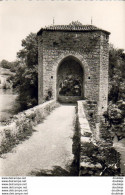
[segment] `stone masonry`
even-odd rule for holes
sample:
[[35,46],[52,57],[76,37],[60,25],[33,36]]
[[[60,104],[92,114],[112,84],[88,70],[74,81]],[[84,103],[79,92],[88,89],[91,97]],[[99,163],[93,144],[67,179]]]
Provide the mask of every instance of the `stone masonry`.
[[81,99],[87,100],[89,102],[95,102],[96,107],[95,108],[96,115],[97,121],[103,113],[103,112],[107,110],[108,94],[108,66],[109,54],[108,47],[109,35],[110,33],[106,31],[96,27],[92,25],[83,25],[78,22],[73,22],[68,25],[54,25],[47,27],[41,29],[38,33],[38,50],[39,56],[38,54],[39,60],[39,104],[47,100],[49,94],[51,99],[59,100],[58,87],[58,74],[59,67],[63,65],[63,63],[66,59],[73,60],[80,65],[83,70],[82,89],[82,96],[77,97],[69,96],[65,97],[64,102],[72,102]]

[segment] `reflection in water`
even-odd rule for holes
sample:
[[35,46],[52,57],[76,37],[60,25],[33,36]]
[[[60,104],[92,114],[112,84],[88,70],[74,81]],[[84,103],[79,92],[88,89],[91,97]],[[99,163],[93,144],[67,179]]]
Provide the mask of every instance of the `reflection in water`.
[[13,114],[12,111],[15,101],[15,100],[17,96],[18,95],[14,93],[12,89],[5,89],[7,90],[3,89],[0,89],[0,122],[3,122],[10,118]]

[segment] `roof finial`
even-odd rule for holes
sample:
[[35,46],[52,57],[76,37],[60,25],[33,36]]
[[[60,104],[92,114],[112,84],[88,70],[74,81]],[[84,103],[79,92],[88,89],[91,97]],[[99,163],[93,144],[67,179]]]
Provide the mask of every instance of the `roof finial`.
[[92,17],[91,16],[91,26],[93,23]]
[[55,23],[55,18],[53,16],[53,26]]

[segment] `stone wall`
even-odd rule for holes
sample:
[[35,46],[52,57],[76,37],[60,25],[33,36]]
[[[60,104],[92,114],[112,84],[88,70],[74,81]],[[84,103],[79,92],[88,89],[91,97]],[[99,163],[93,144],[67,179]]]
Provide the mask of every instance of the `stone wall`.
[[109,60],[109,47],[108,43],[109,41],[109,37],[105,34],[102,32],[101,31],[101,35],[100,39],[101,37],[100,46],[100,76],[99,80],[100,78],[99,87],[99,95],[98,110],[98,114],[99,116],[103,114],[107,109],[108,103],[107,105],[108,99],[108,70],[109,66],[108,68]]
[[[78,101],[78,122],[80,133],[80,169],[79,174],[80,176],[99,175],[102,170],[102,167],[100,163],[98,162],[92,162],[91,158],[92,156],[92,152],[94,151],[94,147],[97,147],[95,146],[94,145],[94,141],[92,132],[88,121],[83,107],[83,101]],[[85,105],[85,102],[84,103]]]
[[[107,108],[108,81],[107,83],[108,77],[107,71],[108,69],[108,36],[106,33],[99,31],[83,32],[79,32],[71,31],[73,32],[61,31],[49,31],[43,30],[42,34],[38,36],[38,40],[39,62],[39,103],[43,103],[48,95],[48,91],[51,91],[53,99],[57,99],[57,79],[58,69],[61,63],[68,57],[75,60],[80,64],[83,69],[84,75],[84,79],[83,83],[84,87],[84,95],[83,99],[90,101],[97,101],[97,116],[102,114]],[[104,77],[104,82],[103,80]]]
[[86,108],[87,103],[84,101],[79,101],[77,102],[78,118],[78,128],[80,132],[80,152],[79,175],[82,176],[113,176],[120,175],[120,157],[118,152],[110,145],[109,145],[102,140],[101,139],[99,143],[95,138],[95,136],[91,127],[92,127],[89,122],[88,119]]
[[6,140],[13,138],[12,140],[17,138],[19,135],[20,134],[27,134],[26,130],[27,131],[32,131],[33,127],[39,123],[43,121],[43,120],[54,108],[58,106],[58,104],[53,100],[50,101],[46,102],[40,105],[39,105],[15,115],[14,116],[11,121],[10,121],[8,125],[4,126],[0,126],[0,146],[2,146],[3,142],[6,148],[7,146],[7,142],[10,140]]

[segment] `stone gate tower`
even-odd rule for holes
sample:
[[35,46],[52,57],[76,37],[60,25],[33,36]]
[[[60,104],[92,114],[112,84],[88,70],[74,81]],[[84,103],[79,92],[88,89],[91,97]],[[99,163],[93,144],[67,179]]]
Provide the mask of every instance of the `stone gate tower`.
[[76,102],[77,100],[86,99],[89,103],[94,102],[96,106],[97,115],[101,115],[107,109],[108,87],[108,64],[109,59],[108,42],[110,33],[106,31],[96,27],[92,25],[83,25],[78,22],[73,22],[68,25],[54,25],[47,27],[41,29],[38,33],[38,41],[39,75],[39,104],[42,103],[50,98],[55,99],[61,102]]

